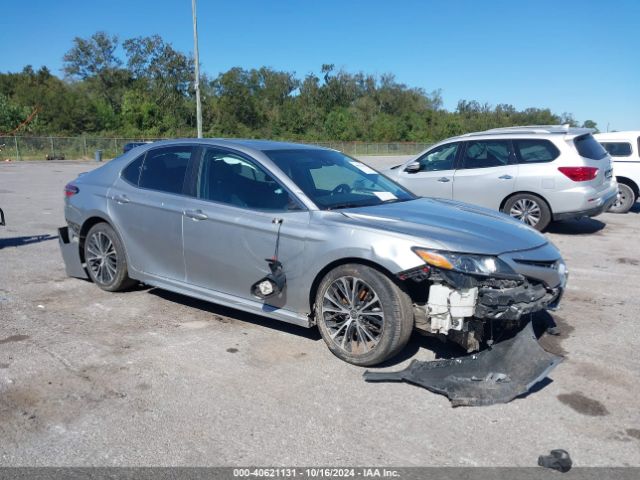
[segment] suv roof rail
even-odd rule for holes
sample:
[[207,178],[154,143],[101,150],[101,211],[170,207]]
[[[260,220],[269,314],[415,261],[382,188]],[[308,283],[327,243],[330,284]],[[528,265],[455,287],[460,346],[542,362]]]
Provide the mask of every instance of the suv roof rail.
[[523,126],[503,127],[491,129],[485,131],[468,133],[461,136],[499,135],[504,134],[516,134],[520,133],[537,134],[568,134],[579,135],[587,133],[592,133],[594,129],[572,127],[568,124],[562,125],[541,125]]

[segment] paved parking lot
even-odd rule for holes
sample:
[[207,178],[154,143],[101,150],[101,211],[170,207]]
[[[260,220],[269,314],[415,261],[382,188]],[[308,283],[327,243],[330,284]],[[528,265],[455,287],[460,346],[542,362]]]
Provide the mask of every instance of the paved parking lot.
[[[372,465],[534,466],[538,455],[557,447],[569,450],[576,466],[640,465],[640,323],[640,208],[623,216],[610,215],[553,225],[548,235],[563,252],[572,276],[560,311],[553,315],[563,335],[541,339],[545,346],[567,357],[551,375],[551,381],[530,395],[505,405],[453,409],[446,398],[407,384],[367,384],[361,379],[363,369],[342,362],[331,355],[316,331],[283,324],[156,289],[141,288],[127,293],[105,293],[88,282],[66,277],[57,244],[56,227],[64,224],[62,187],[78,173],[96,167],[95,163],[63,162],[0,164],[0,207],[4,208],[8,225],[0,228],[0,465]],[[386,367],[398,370],[412,358],[431,359],[444,347],[437,341],[415,335],[404,354]],[[372,158],[373,165],[392,164],[395,159]]]

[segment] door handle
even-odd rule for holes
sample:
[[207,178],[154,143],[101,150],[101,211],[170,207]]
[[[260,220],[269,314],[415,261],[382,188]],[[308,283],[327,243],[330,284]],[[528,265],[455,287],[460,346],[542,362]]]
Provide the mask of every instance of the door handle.
[[130,202],[130,201],[126,195],[114,195],[112,198],[113,200],[119,204],[125,204]]
[[500,175],[499,179],[508,180],[512,179],[514,178],[510,175],[506,174],[501,176]]
[[442,177],[437,180],[439,182],[445,183],[450,181],[450,179],[446,177]]
[[208,216],[200,210],[199,209],[197,210],[184,210],[183,213],[186,216],[195,220],[204,220],[208,219]]

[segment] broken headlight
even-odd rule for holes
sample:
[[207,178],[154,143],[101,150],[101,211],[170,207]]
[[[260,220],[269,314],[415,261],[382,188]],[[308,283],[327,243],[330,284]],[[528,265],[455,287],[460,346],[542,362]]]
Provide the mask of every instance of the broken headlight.
[[412,250],[423,260],[429,265],[435,267],[447,270],[452,270],[464,273],[482,275],[488,276],[492,275],[499,276],[503,275],[510,276],[518,275],[513,269],[498,257],[450,252],[418,248]]

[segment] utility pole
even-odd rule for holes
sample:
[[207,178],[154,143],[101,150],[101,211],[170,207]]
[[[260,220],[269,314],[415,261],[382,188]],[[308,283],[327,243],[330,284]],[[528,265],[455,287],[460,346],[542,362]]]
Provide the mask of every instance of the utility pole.
[[196,0],[192,0],[193,33],[194,35],[194,51],[195,73],[195,80],[194,84],[196,97],[197,133],[197,138],[202,138],[202,115],[200,94],[199,75],[199,59],[198,44],[197,23],[196,4]]

